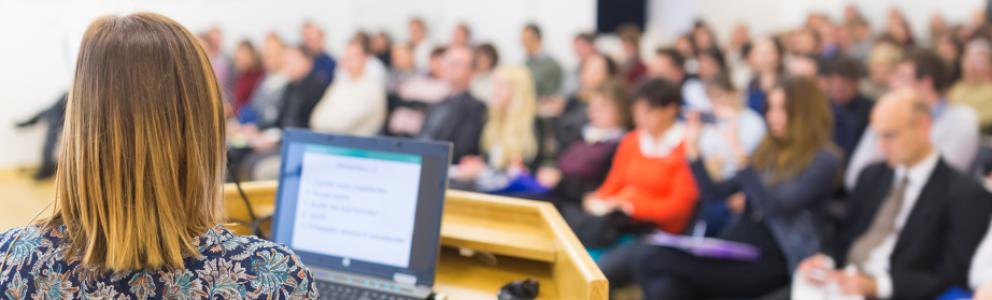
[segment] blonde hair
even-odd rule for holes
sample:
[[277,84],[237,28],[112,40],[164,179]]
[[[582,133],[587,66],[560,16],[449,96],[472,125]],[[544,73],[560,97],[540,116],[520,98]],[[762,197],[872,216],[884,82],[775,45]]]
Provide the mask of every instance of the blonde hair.
[[867,61],[871,64],[883,63],[889,65],[894,65],[900,61],[904,55],[902,48],[888,43],[880,43],[870,50]]
[[221,96],[207,56],[193,35],[181,25],[166,17],[151,13],[138,13],[125,16],[107,16],[94,21],[86,30],[81,46],[67,107],[59,166],[56,178],[56,211],[48,226],[66,226],[69,254],[79,256],[84,266],[113,271],[121,271],[167,267],[182,268],[184,257],[198,256],[197,237],[216,225],[219,217],[225,160],[225,128]]
[[501,154],[492,166],[498,168],[506,168],[515,157],[526,161],[532,159],[537,155],[538,149],[534,126],[534,121],[536,114],[536,93],[531,74],[526,68],[519,66],[501,66],[495,70],[494,77],[508,82],[512,87],[512,96],[505,108],[490,107],[488,114],[488,120],[483,131],[481,145],[483,150],[489,152],[499,145]]

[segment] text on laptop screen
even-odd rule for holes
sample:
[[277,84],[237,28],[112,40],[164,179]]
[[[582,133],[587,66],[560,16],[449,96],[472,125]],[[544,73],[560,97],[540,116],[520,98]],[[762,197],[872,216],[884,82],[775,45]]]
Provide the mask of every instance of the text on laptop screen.
[[322,254],[365,261],[403,268],[409,267],[422,163],[421,156],[410,154],[386,152],[321,145],[306,145],[303,155],[298,200],[291,243],[291,248]]

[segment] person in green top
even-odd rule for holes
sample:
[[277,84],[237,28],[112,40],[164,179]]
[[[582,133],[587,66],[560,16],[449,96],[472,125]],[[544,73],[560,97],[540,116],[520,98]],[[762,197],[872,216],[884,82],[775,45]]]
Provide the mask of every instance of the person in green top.
[[543,52],[542,35],[540,27],[532,23],[525,26],[522,33],[522,42],[526,52],[526,65],[534,78],[536,91],[538,99],[559,94],[562,88],[563,82],[563,72],[561,66],[555,59]]

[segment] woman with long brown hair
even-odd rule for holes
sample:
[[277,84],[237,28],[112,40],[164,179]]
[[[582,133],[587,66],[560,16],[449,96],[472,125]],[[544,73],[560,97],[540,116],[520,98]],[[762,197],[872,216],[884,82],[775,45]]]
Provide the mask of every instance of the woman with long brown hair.
[[843,161],[839,149],[831,141],[833,126],[832,114],[826,98],[814,79],[798,77],[785,80],[770,90],[767,114],[768,134],[752,155],[748,155],[736,138],[730,138],[737,172],[731,178],[718,182],[710,178],[700,154],[699,143],[701,124],[698,114],[689,115],[685,144],[695,180],[703,199],[723,199],[741,190],[745,195],[745,209],[739,220],[724,231],[720,238],[749,245],[760,252],[760,257],[753,261],[744,261],[699,257],[674,249],[658,247],[645,248],[638,259],[637,276],[644,290],[645,299],[690,299],[718,297],[759,297],[789,283],[790,275],[800,260],[819,251],[818,235],[811,214],[814,207],[829,196],[838,183]]
[[206,53],[186,28],[166,17],[148,12],[129,15],[102,17],[91,24],[84,35],[68,103],[56,182],[55,214],[46,221],[0,233],[0,290],[13,299],[38,298],[158,298],[179,299],[202,298],[316,298],[313,278],[294,253],[285,247],[253,237],[236,236],[219,224],[225,161],[225,122],[221,94]]

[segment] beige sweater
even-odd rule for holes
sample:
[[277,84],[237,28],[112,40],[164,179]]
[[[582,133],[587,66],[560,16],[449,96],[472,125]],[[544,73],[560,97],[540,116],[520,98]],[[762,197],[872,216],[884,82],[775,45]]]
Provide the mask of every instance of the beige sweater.
[[312,113],[310,122],[312,130],[319,132],[341,134],[368,136],[377,134],[383,125],[386,115],[387,108],[386,95],[384,83],[367,73],[359,78],[352,78],[341,73],[337,75],[334,82],[328,88]]

